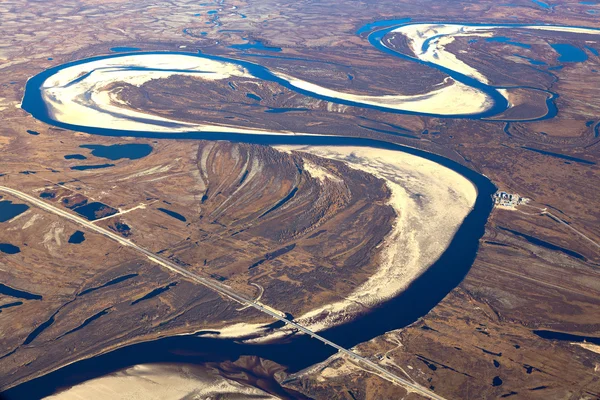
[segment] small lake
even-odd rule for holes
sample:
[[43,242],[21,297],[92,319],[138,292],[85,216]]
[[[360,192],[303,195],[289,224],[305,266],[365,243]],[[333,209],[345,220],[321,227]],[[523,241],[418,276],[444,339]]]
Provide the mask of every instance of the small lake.
[[185,222],[187,221],[185,217],[182,215],[178,213],[168,209],[162,208],[159,207],[158,210],[174,218],[183,222]]
[[270,113],[278,114],[280,113],[299,112],[310,111],[310,109],[306,108],[270,108],[266,110],[263,112]]
[[512,233],[513,235],[521,237],[527,241],[538,246],[551,250],[563,253],[565,254],[583,261],[586,261],[586,258],[582,255],[574,251],[561,247],[549,242],[540,239],[536,237],[506,228],[499,226],[498,228],[501,230]]
[[258,50],[274,52],[281,52],[282,50],[280,47],[266,46],[260,41],[256,40],[256,41],[249,42],[245,44],[236,44],[229,46],[229,48],[246,51],[244,50],[252,50],[250,49]]
[[551,44],[551,46],[559,55],[558,62],[582,62],[587,61],[588,57],[584,50],[570,44]]
[[538,60],[528,57],[517,54],[513,54],[514,56],[527,60],[530,64],[539,66],[546,65],[547,65],[547,63],[543,61]]
[[9,255],[20,253],[20,248],[11,244],[5,243],[0,243],[0,252],[7,254],[11,254]]
[[11,202],[13,201],[8,200],[0,201],[0,222],[6,222],[28,210],[30,208],[25,204],[15,204]]
[[115,52],[132,52],[139,51],[142,49],[135,47],[114,47],[110,48],[110,51]]
[[68,154],[70,155],[66,155],[63,157],[67,160],[83,160],[87,159],[87,157],[83,155],[79,154]]
[[542,338],[550,340],[554,340],[563,341],[583,343],[584,342],[600,345],[600,338],[598,337],[577,335],[560,332],[555,331],[543,330],[534,330],[533,333]]
[[252,93],[247,93],[246,96],[251,99],[257,101],[262,101],[262,98]]
[[498,37],[494,37],[486,38],[485,41],[488,42],[497,42],[501,43],[515,46],[527,49],[531,48],[531,45],[519,42],[514,41],[511,39],[507,37],[501,36],[496,36]]
[[11,287],[0,283],[0,294],[21,299],[30,300],[41,300],[43,296],[16,289]]
[[73,211],[74,211],[91,221],[111,215],[115,214],[119,211],[100,202],[93,202],[74,208]]
[[99,286],[89,288],[84,290],[80,292],[77,296],[83,296],[90,293],[100,289],[120,283],[132,278],[133,278],[139,275],[136,273],[131,273],[133,274],[129,274],[112,279],[109,281]]
[[91,155],[98,157],[108,159],[113,161],[123,159],[128,159],[133,160],[142,158],[148,156],[153,151],[153,147],[148,144],[116,144],[112,145],[81,145],[80,148],[91,149]]
[[90,165],[74,166],[70,167],[70,169],[80,171],[102,169],[115,166],[115,164],[99,164],[97,165]]
[[80,231],[76,231],[69,237],[68,242],[68,243],[73,244],[79,244],[85,241],[85,236],[84,232]]

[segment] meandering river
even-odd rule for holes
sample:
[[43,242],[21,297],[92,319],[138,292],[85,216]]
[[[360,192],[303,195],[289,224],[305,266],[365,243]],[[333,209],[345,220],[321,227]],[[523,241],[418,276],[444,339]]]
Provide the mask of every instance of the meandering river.
[[[301,132],[273,132],[222,125],[197,124],[154,116],[117,106],[119,100],[100,90],[107,83],[124,81],[138,86],[153,78],[162,78],[177,74],[200,76],[205,79],[224,79],[231,76],[251,77],[275,83],[303,95],[348,106],[376,109],[384,112],[426,115],[448,118],[468,118],[483,119],[499,115],[511,106],[501,90],[493,85],[475,68],[458,59],[444,47],[459,36],[490,37],[496,30],[521,29],[575,33],[583,35],[599,35],[600,30],[581,27],[557,27],[549,25],[417,23],[404,20],[387,24],[383,21],[371,24],[359,30],[362,35],[375,28],[368,36],[369,43],[385,53],[436,68],[448,77],[441,87],[419,95],[357,95],[334,90],[281,73],[272,71],[258,64],[226,57],[178,52],[143,52],[105,55],[72,62],[49,69],[31,78],[27,84],[22,107],[40,121],[63,128],[97,135],[186,140],[223,140],[270,145],[356,146],[398,151],[425,158],[457,172],[473,183],[478,193],[473,207],[457,230],[442,255],[403,292],[350,322],[319,332],[322,336],[347,348],[409,324],[426,314],[460,283],[471,267],[492,206],[491,196],[496,188],[487,178],[452,160],[416,149],[391,143],[361,138],[305,134]],[[335,351],[304,335],[294,335],[281,342],[264,344],[243,344],[228,340],[187,336],[171,337],[125,347],[88,360],[79,361],[2,393],[7,398],[38,398],[52,393],[58,388],[74,384],[132,365],[151,362],[196,362],[235,359],[241,355],[255,355],[278,362],[296,371],[326,359]],[[393,49],[389,40],[394,35],[404,35],[414,54],[403,54]],[[552,96],[548,97],[548,113],[540,118],[552,118],[556,113]]]

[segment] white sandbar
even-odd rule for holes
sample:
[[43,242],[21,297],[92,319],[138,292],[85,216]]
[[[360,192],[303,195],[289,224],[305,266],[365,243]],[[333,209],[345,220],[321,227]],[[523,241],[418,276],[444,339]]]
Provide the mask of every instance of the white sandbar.
[[[472,25],[445,23],[415,23],[402,26],[392,31],[405,36],[412,51],[417,59],[435,64],[452,70],[475,79],[486,84],[490,81],[474,67],[457,58],[454,54],[446,50],[446,47],[458,37],[492,37],[495,30],[520,29],[526,29],[594,35],[600,35],[600,29],[590,28],[541,25],[508,26],[500,25]],[[383,46],[390,47],[386,42],[382,41]]]
[[53,400],[176,400],[184,399],[251,399],[264,400],[277,398],[257,388],[225,378],[212,371],[202,368],[181,364],[143,364],[134,366],[118,372],[83,382],[64,391],[45,398]]
[[361,312],[395,296],[402,291],[437,260],[448,246],[459,226],[473,207],[477,196],[476,187],[466,178],[454,171],[430,160],[398,151],[362,147],[332,146],[275,146],[277,150],[306,152],[320,157],[345,162],[349,167],[366,172],[384,180],[391,192],[389,203],[397,214],[391,231],[382,244],[377,270],[368,280],[342,301],[320,307],[297,318],[296,321],[314,331],[318,331],[345,322]]

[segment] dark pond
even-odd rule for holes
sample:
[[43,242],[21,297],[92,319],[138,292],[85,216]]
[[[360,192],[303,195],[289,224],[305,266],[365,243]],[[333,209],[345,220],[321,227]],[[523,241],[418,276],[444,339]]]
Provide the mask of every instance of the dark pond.
[[126,224],[118,221],[109,227],[112,229],[126,237],[131,235],[131,228]]
[[570,256],[581,260],[585,260],[585,257],[580,254],[576,252],[553,244],[530,235],[525,234],[517,231],[512,230],[507,228],[499,227],[499,229],[512,233],[512,234],[523,238],[529,242],[534,244],[551,250],[558,251]]
[[102,203],[98,202],[92,202],[73,209],[76,212],[91,221],[96,220],[94,219],[102,218],[107,216],[116,214],[119,211]]
[[39,194],[40,198],[48,199],[52,199],[55,198],[56,194],[52,192],[43,192]]
[[572,342],[578,342],[580,343],[585,342],[600,345],[600,337],[584,336],[571,334],[560,332],[545,330],[534,330],[533,333],[538,336],[544,339],[553,340],[565,341]]
[[54,322],[55,321],[55,317],[58,313],[60,311],[56,311],[49,319],[40,325],[33,331],[29,334],[23,343],[23,345],[27,345],[29,344],[37,337],[47,328],[51,326]]
[[246,96],[251,99],[258,101],[261,101],[262,99],[262,98],[252,93],[247,93]]
[[41,300],[42,296],[26,292],[21,290],[15,289],[0,283],[0,294],[5,295],[12,297],[28,300]]
[[68,160],[74,159],[75,160],[83,160],[87,159],[87,157],[83,155],[79,154],[68,154],[70,155],[65,155],[64,158]]
[[93,156],[104,158],[111,160],[129,159],[132,160],[139,159],[148,156],[153,151],[153,147],[148,144],[117,144],[113,145],[81,145],[80,148],[90,149]]
[[107,282],[106,283],[96,287],[94,287],[84,290],[78,294],[78,296],[82,296],[103,288],[114,285],[132,278],[138,276],[138,274],[137,273],[133,273],[115,278]]
[[264,111],[264,112],[269,113],[273,113],[277,114],[280,113],[297,112],[308,111],[311,109],[305,108],[270,108]]
[[150,292],[142,297],[132,302],[131,305],[134,305],[157,296],[164,292],[168,290],[172,287],[177,285],[177,282],[173,282],[165,286],[155,289]]
[[20,248],[14,245],[7,243],[0,243],[0,252],[7,254],[15,254],[20,253]]
[[79,244],[85,241],[85,237],[84,232],[80,231],[76,231],[69,237],[68,242],[68,243],[73,244]]
[[266,46],[260,41],[256,40],[258,41],[254,41],[243,44],[236,44],[229,46],[229,48],[246,51],[244,50],[252,50],[250,49],[258,50],[274,52],[281,52],[282,50],[280,47]]
[[5,303],[7,304],[0,305],[0,313],[2,312],[1,310],[21,305],[24,303],[20,301],[16,301],[18,302]]
[[31,136],[32,135],[36,136],[41,134],[40,133],[36,131],[31,130],[27,130],[27,134],[28,132]]
[[98,165],[90,165],[76,166],[70,167],[70,169],[75,170],[81,171],[90,170],[101,169],[105,168],[112,167],[115,165],[113,164],[100,164]]
[[158,210],[170,216],[183,222],[186,222],[186,218],[182,215],[174,211],[163,208],[158,208]]
[[294,187],[290,193],[276,204],[268,210],[263,213],[263,214],[258,217],[261,218],[265,216],[275,210],[279,208],[289,201],[289,200],[293,198],[296,193],[298,189],[297,187]]
[[92,322],[98,319],[104,315],[108,314],[110,308],[106,308],[108,309],[103,310],[89,318],[85,320],[82,324],[58,337],[58,339],[67,335],[75,332],[83,328],[88,325]]
[[22,204],[14,204],[9,200],[0,201],[0,222],[5,222],[21,214],[30,208],[28,205]]

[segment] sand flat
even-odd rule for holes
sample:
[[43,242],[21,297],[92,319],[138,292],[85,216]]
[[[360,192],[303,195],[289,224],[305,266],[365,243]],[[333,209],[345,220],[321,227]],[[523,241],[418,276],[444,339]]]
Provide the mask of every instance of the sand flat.
[[264,400],[277,398],[257,388],[227,379],[209,370],[186,364],[143,364],[133,366],[121,371],[87,381],[46,398],[53,400],[104,400],[108,399],[119,400],[168,400],[193,399],[225,399],[235,400],[249,399]]
[[343,301],[326,305],[296,318],[297,322],[314,331],[319,331],[343,322],[364,310],[363,306],[372,307],[397,295],[439,258],[449,244],[459,226],[473,207],[477,196],[477,191],[473,183],[456,172],[432,161],[411,154],[390,150],[345,146],[275,146],[278,150],[304,152],[321,157],[344,162],[350,167],[369,173],[385,181],[392,193],[389,202],[397,216],[394,226],[382,245],[378,271]]
[[[454,54],[446,50],[446,46],[452,43],[456,37],[493,37],[496,30],[519,29],[530,29],[557,32],[596,35],[600,35],[600,29],[590,28],[543,25],[516,25],[512,26],[500,25],[475,25],[448,23],[416,23],[404,25],[391,31],[405,36],[414,55],[417,59],[435,64],[452,70],[475,79],[487,85],[490,81],[474,67],[457,58]],[[383,40],[383,46],[389,47]]]

